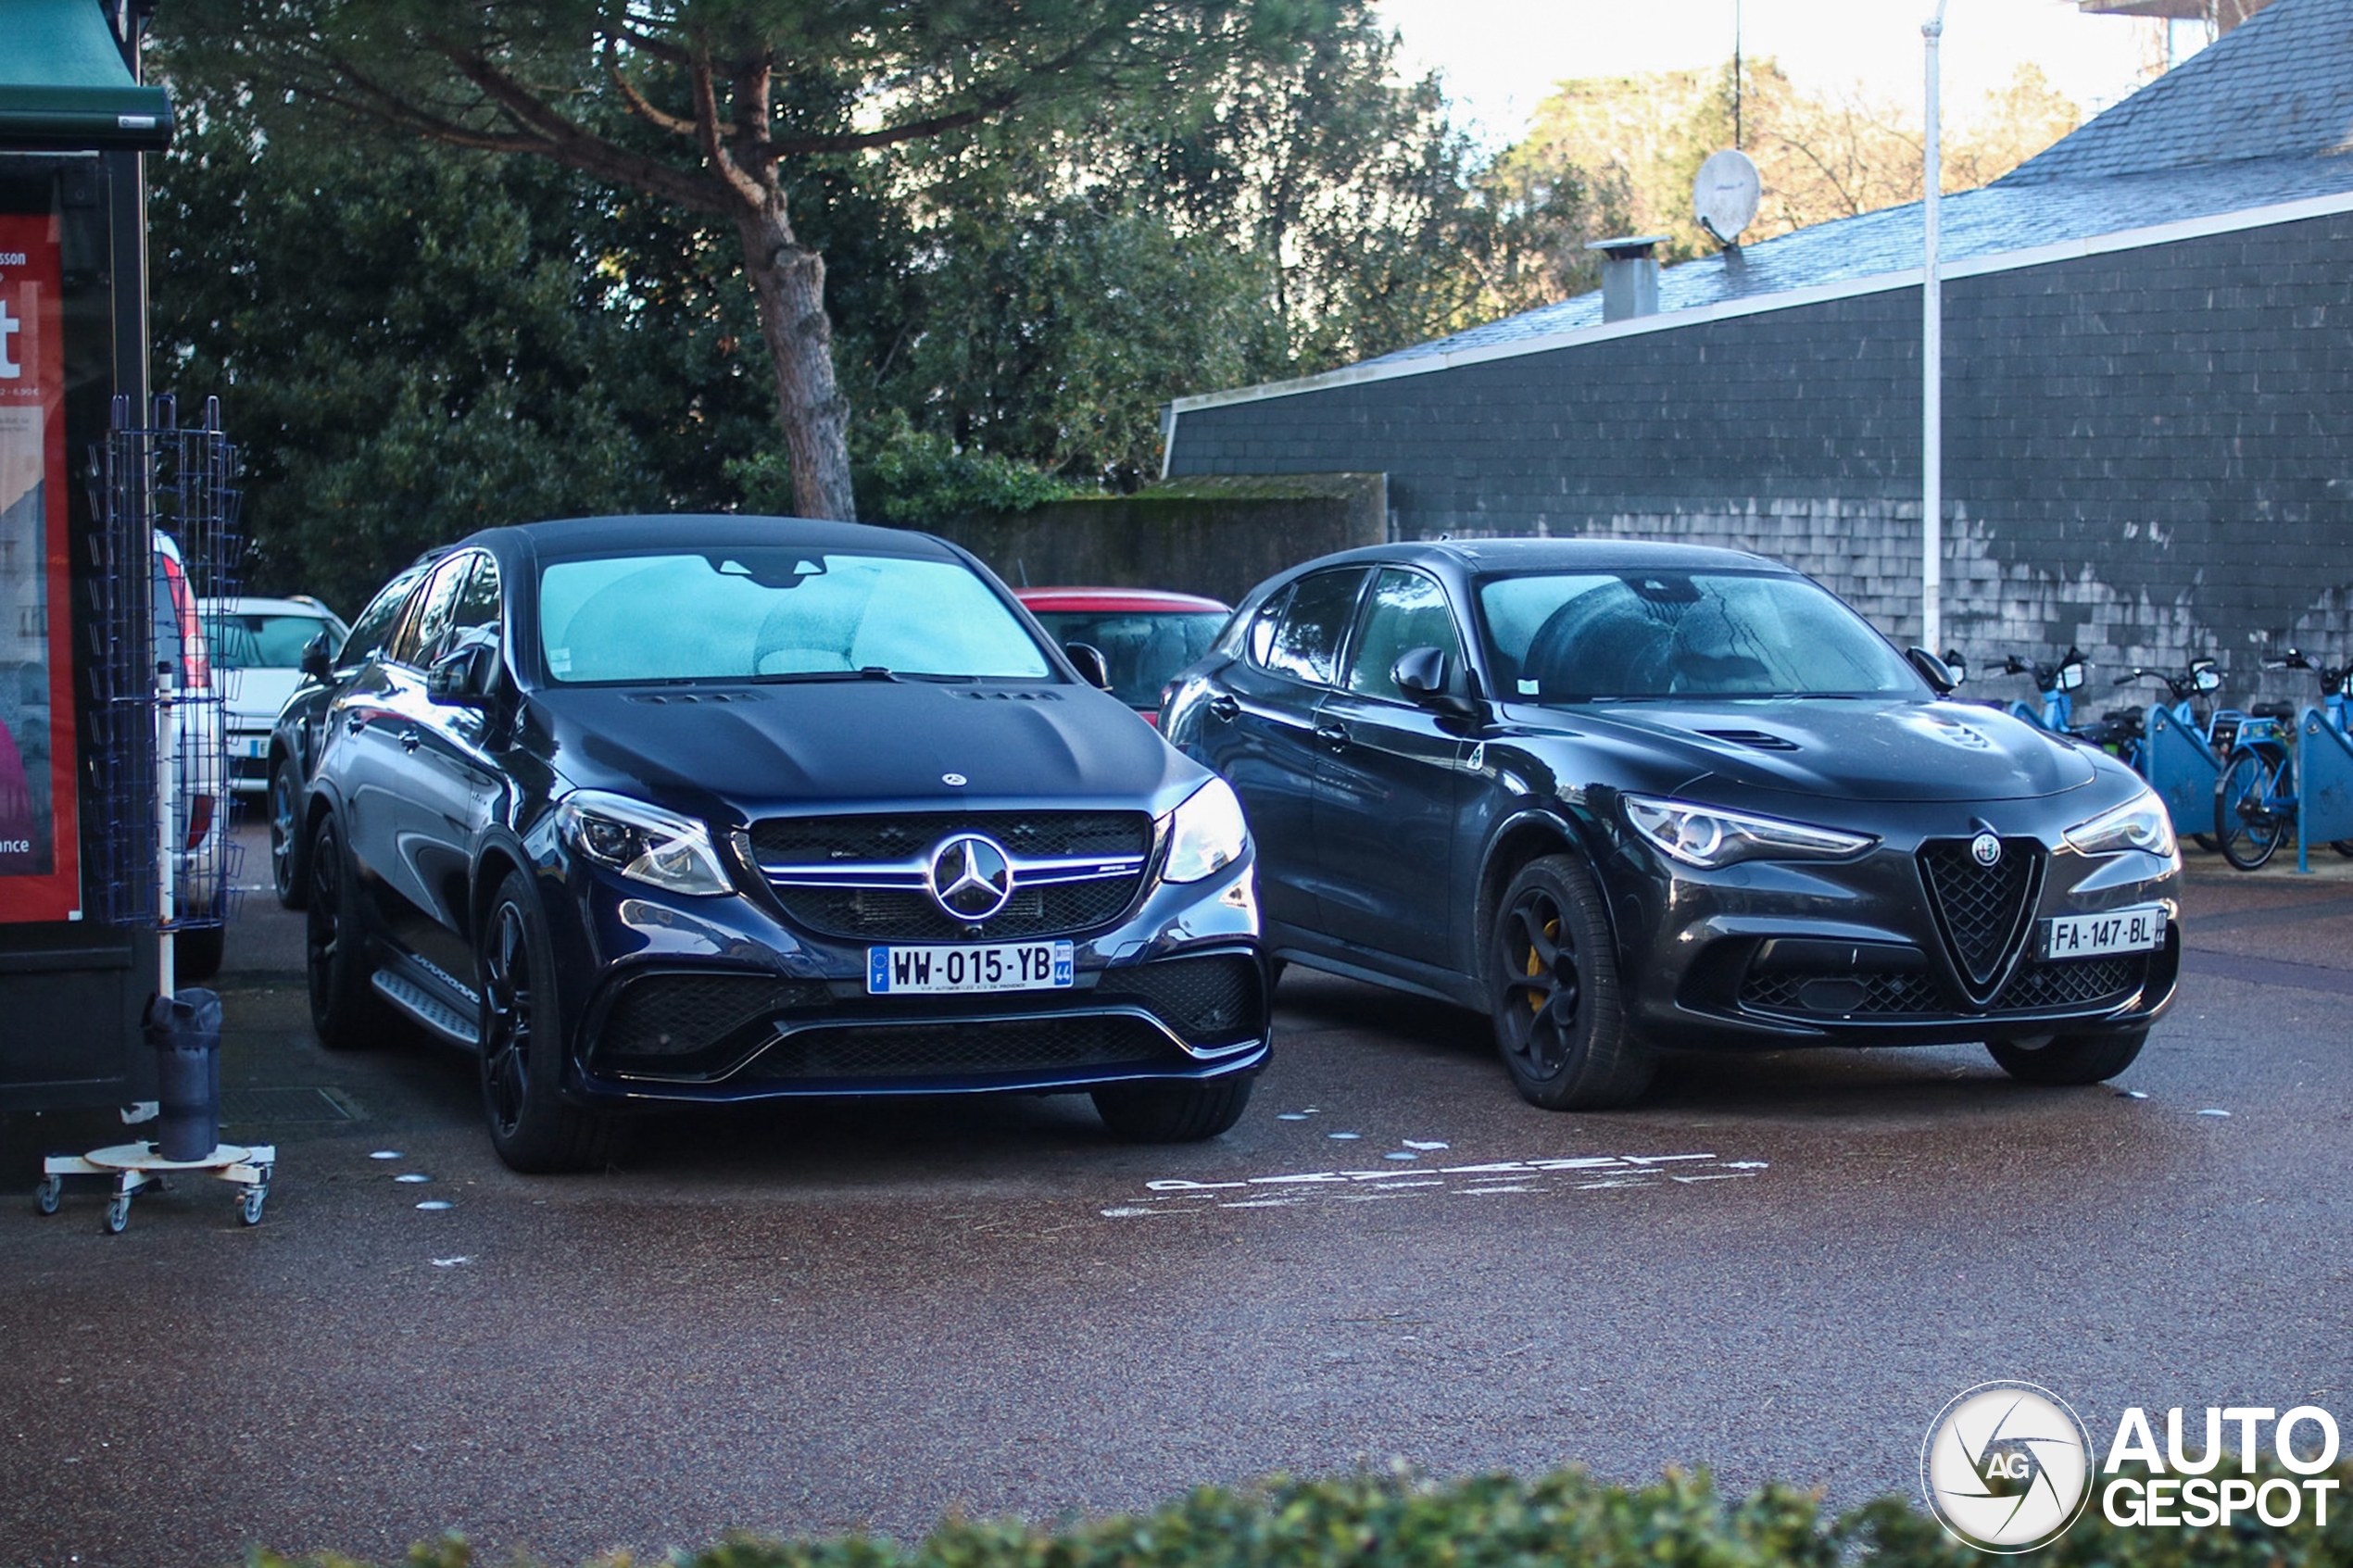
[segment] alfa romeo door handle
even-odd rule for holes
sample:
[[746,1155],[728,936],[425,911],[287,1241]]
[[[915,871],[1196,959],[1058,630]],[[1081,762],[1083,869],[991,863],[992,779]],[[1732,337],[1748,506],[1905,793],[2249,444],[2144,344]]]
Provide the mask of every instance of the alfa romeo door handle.
[[1240,705],[1237,699],[1229,695],[1219,695],[1211,700],[1208,706],[1211,714],[1221,721],[1231,721],[1240,714]]
[[403,729],[398,738],[404,751],[413,753],[421,743],[421,735],[418,730],[413,727]]
[[1337,724],[1317,724],[1314,732],[1317,740],[1332,750],[1337,751],[1344,748],[1348,739],[1345,728]]

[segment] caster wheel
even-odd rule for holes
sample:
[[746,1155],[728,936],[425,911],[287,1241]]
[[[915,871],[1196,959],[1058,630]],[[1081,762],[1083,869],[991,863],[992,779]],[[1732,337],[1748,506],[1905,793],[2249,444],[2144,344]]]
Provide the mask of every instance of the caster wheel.
[[130,1211],[130,1198],[126,1196],[118,1196],[107,1203],[102,1223],[104,1234],[120,1235],[126,1229]]
[[37,1184],[34,1196],[38,1211],[44,1215],[54,1215],[59,1208],[62,1187],[62,1177],[51,1175],[44,1177]]
[[240,1217],[243,1223],[248,1226],[258,1225],[261,1220],[266,1193],[258,1188],[245,1194],[240,1201]]

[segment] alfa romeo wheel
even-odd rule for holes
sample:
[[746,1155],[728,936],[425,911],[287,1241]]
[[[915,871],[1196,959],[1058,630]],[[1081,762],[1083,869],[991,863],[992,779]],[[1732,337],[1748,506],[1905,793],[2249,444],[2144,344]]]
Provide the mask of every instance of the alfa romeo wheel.
[[1491,943],[1492,1020],[1499,1049],[1519,1092],[1532,1103],[1552,1110],[1601,1110],[1627,1105],[1644,1092],[1655,1070],[1655,1054],[1627,1032],[1609,928],[1602,901],[1584,865],[1574,857],[1556,854],[1531,861],[1514,877],[1498,903]]
[[2141,1052],[2146,1037],[2146,1028],[2121,1031],[2050,1035],[2041,1040],[1996,1040],[1988,1042],[1988,1051],[2007,1074],[2024,1083],[2050,1085],[2086,1085],[2108,1080],[2127,1069]]
[[508,1167],[529,1174],[602,1169],[612,1154],[613,1120],[567,1104],[560,1098],[564,1018],[549,939],[536,890],[520,872],[510,872],[500,885],[477,937],[477,978],[480,996],[480,1074],[484,1110],[494,1148]]

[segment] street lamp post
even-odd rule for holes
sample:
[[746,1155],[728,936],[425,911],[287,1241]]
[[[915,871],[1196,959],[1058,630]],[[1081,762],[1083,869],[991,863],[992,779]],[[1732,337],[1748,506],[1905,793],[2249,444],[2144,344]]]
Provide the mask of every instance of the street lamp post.
[[1926,91],[1924,155],[1923,370],[1922,646],[1934,653],[1942,647],[1941,609],[1941,392],[1942,371],[1941,297],[1938,254],[1941,182],[1939,49],[1946,0],[1938,0],[1934,15],[1924,24]]

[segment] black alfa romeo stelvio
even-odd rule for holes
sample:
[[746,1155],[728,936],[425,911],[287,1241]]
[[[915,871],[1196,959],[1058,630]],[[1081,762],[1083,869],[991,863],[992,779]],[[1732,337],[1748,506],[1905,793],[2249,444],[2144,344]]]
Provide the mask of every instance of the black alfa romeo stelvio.
[[1829,591],[1782,564],[1735,552],[1598,539],[1397,544],[1322,558],[1269,581],[1247,597],[1209,657],[1180,674],[1163,702],[1164,734],[1233,783],[1252,822],[1271,958],[1450,999],[1491,1013],[1504,1062],[1529,1100],[1557,1109],[1618,1106],[1645,1089],[1661,1049],[1983,1043],[2012,1076],[2044,1085],[2093,1083],[2123,1071],[2172,995],[2179,968],[2179,858],[2165,808],[2133,771],[2098,750],[1951,696],[1952,674],[1924,650],[1899,650]]
[[392,1012],[477,1054],[493,1144],[510,1166],[534,1172],[593,1165],[607,1158],[616,1110],[635,1105],[844,1094],[1087,1091],[1114,1132],[1145,1141],[1205,1138],[1234,1123],[1268,1047],[1251,838],[1233,791],[1102,690],[1093,649],[1056,647],[987,569],[952,545],[901,531],[782,519],[638,516],[543,523],[483,532],[403,574],[360,618],[340,655],[319,648],[278,726],[281,763],[303,786],[283,792],[280,893],[307,907],[309,995],[319,1036],[333,1047],[371,1043]]

